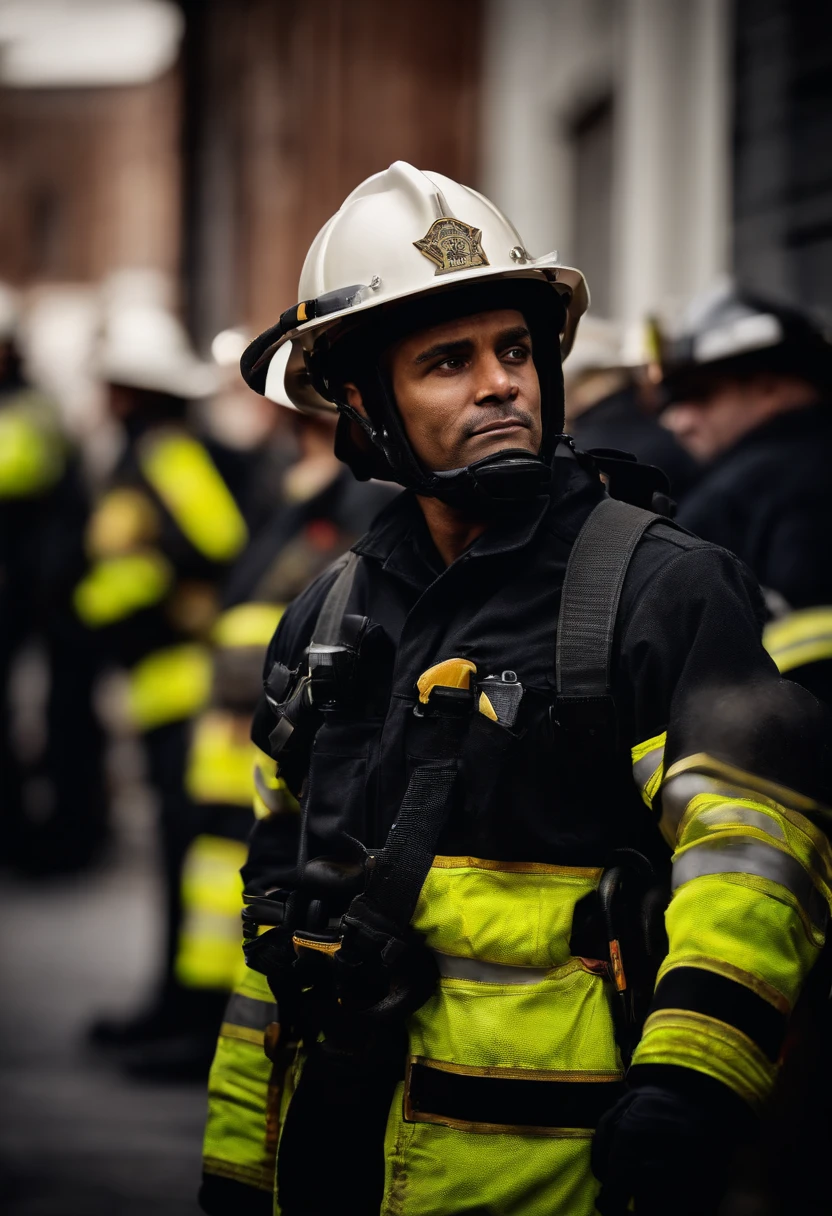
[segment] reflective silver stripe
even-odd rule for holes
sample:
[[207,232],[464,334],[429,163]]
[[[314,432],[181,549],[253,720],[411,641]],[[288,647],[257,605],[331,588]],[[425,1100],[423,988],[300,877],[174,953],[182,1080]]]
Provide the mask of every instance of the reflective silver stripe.
[[440,975],[446,978],[460,979],[493,984],[513,984],[518,985],[539,983],[544,979],[551,969],[492,963],[476,959],[453,956],[434,951]]
[[766,833],[776,839],[785,841],[785,834],[781,825],[776,819],[759,811],[733,803],[729,803],[700,812],[696,817],[695,822],[709,826],[713,824],[739,824],[756,828]]
[[274,814],[280,812],[283,808],[283,801],[280,790],[270,787],[258,763],[254,767],[254,782],[256,790],[262,801],[269,811]]
[[272,1001],[266,1001],[248,997],[235,992],[230,998],[224,1016],[224,1022],[254,1030],[265,1030],[268,1025],[277,1020],[277,1004]]
[[822,928],[826,922],[828,908],[801,864],[791,856],[762,842],[715,836],[699,843],[687,851],[672,864],[672,887],[674,891],[687,882],[703,876],[732,873],[745,873],[776,882],[792,892],[814,924]]
[[725,787],[713,778],[697,772],[685,772],[666,781],[661,788],[662,822],[664,827],[672,829],[669,835],[674,836],[691,800],[698,794],[724,792]]
[[644,789],[650,779],[662,763],[664,754],[664,746],[662,745],[651,750],[633,764],[633,774],[637,785],[640,789]]

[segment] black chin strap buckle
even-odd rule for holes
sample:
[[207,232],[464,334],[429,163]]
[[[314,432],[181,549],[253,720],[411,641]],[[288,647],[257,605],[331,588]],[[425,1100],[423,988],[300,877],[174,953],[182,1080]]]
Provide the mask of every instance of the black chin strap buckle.
[[432,474],[429,492],[450,505],[523,502],[533,500],[541,494],[551,481],[551,468],[542,458],[524,449],[507,449],[493,454],[462,468],[446,471],[437,471]]

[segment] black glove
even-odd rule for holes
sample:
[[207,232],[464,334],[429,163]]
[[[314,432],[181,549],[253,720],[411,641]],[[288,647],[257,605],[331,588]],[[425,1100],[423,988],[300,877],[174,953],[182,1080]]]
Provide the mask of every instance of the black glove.
[[753,1127],[753,1116],[745,1104],[733,1092],[707,1076],[684,1069],[655,1066],[644,1080],[633,1087],[601,1119],[593,1142],[591,1168],[603,1185],[595,1205],[601,1216],[620,1216],[633,1211],[639,1216],[714,1216],[729,1182],[730,1169],[737,1147]]

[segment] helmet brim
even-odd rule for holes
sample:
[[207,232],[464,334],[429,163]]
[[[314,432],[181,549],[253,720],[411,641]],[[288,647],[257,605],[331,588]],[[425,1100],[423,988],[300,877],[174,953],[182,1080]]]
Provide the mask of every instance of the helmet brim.
[[[372,289],[354,304],[286,330],[279,324],[266,331],[251,343],[241,358],[241,372],[249,387],[281,404],[290,403],[301,411],[336,412],[336,406],[315,389],[310,379],[304,352],[311,351],[324,334],[332,338],[336,330],[341,337],[371,311],[406,301],[414,301],[475,283],[489,284],[503,280],[542,279],[566,299],[565,324],[560,336],[561,358],[565,359],[572,347],[580,318],[589,307],[589,291],[583,275],[578,269],[561,265],[557,260],[557,254],[550,254],[521,266],[501,267],[487,266],[443,275],[442,280],[416,291],[385,296],[382,291],[372,295]],[[291,352],[286,360],[282,387],[277,384],[277,377],[269,375],[270,366],[278,351],[287,343],[291,343]]]

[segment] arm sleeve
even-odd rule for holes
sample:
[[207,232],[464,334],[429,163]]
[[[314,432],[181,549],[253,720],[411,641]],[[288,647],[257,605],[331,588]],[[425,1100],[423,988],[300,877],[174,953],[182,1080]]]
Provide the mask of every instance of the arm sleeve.
[[829,723],[826,711],[806,690],[782,679],[761,645],[757,591],[739,562],[721,550],[703,546],[685,550],[666,563],[639,598],[622,640],[623,661],[635,692],[633,712],[636,736],[633,754],[635,780],[672,850],[672,897],[666,915],[669,951],[660,970],[652,1008],[633,1060],[634,1081],[644,1068],[684,1067],[715,1078],[754,1106],[762,1105],[772,1088],[789,1015],[824,942],[832,885],[832,853],[825,833],[829,825]]

